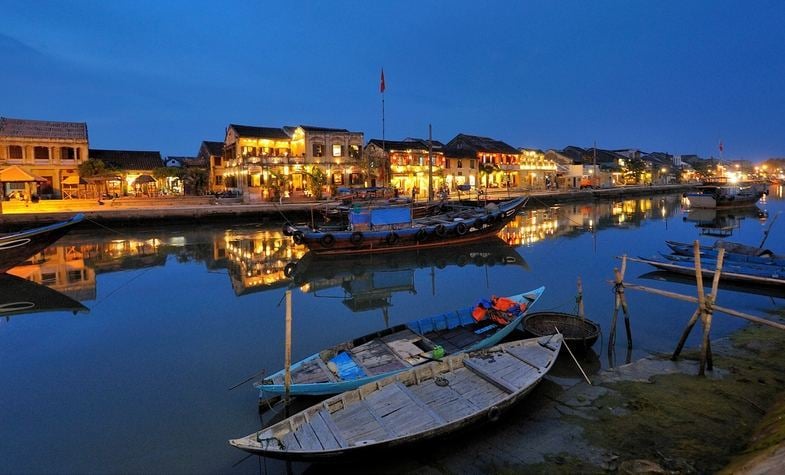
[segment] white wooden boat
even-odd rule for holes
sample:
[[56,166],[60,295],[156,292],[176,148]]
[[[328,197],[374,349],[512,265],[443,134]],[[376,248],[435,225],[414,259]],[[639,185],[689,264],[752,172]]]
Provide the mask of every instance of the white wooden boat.
[[744,186],[729,184],[722,184],[718,185],[707,185],[698,187],[697,191],[684,194],[691,208],[708,208],[712,209],[729,208],[752,206],[759,201],[764,194],[759,188],[751,186]]
[[502,344],[485,350],[455,355],[370,383],[330,398],[269,427],[242,438],[230,440],[231,445],[251,453],[282,459],[314,461],[396,447],[442,436],[481,421],[496,421],[502,412],[521,399],[537,385],[553,366],[562,345],[562,338],[559,334]]

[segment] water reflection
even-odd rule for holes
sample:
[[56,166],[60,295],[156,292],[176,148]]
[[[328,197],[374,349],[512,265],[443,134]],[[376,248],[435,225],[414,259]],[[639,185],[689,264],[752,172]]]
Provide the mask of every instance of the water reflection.
[[13,316],[43,312],[68,311],[74,314],[89,312],[89,309],[77,301],[62,293],[40,284],[4,272],[0,277],[0,316],[7,321]]
[[[250,226],[229,229],[202,227],[175,231],[166,229],[134,231],[130,234],[110,233],[74,233],[8,272],[25,279],[45,285],[80,301],[94,300],[96,296],[96,274],[136,269],[147,269],[164,265],[168,257],[174,257],[179,262],[203,262],[209,270],[226,269],[235,295],[242,296],[250,293],[284,287],[293,284],[303,286],[314,272],[312,263],[307,275],[301,270],[294,277],[292,265],[306,254],[306,247],[293,244],[290,237],[284,236],[277,224],[269,227]],[[571,203],[539,208],[527,208],[499,234],[500,241],[510,246],[531,246],[542,240],[563,237],[576,237],[586,232],[595,233],[603,229],[637,227],[645,220],[664,219],[680,212],[680,197],[673,195],[659,197],[587,203]],[[409,266],[442,268],[447,265],[465,265],[476,260],[479,247],[492,254],[492,259],[482,264],[502,263],[505,257],[525,266],[522,256],[505,255],[497,242],[477,244],[473,251],[452,249],[438,250],[431,256],[426,253],[400,254],[391,259],[382,256],[371,259],[344,259],[356,268],[398,268]]]
[[710,209],[689,209],[684,217],[684,221],[693,222],[701,235],[720,237],[727,237],[733,234],[734,230],[739,229],[744,221],[748,219],[752,220],[765,221],[768,217],[768,212],[756,206],[751,207],[724,210]]

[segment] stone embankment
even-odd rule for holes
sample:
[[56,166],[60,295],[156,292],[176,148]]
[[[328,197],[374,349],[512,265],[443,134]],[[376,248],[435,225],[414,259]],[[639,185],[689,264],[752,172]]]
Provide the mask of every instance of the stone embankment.
[[[338,203],[334,201],[294,201],[286,199],[279,202],[264,202],[244,203],[238,198],[217,198],[205,196],[201,197],[122,198],[101,200],[43,200],[38,202],[6,201],[1,204],[0,224],[10,227],[56,222],[67,218],[78,212],[84,213],[88,222],[123,224],[224,221],[283,221],[287,219],[305,220],[319,213],[318,209]],[[516,196],[528,194],[531,198],[530,206],[551,205],[562,202],[570,202],[628,198],[658,194],[682,192],[691,189],[692,185],[661,185],[657,186],[635,186],[590,190],[529,192],[518,190],[504,190],[492,189],[480,196],[481,201],[486,198],[495,201],[505,200]],[[478,193],[463,193],[460,199],[477,201]],[[455,193],[450,199],[459,199]]]

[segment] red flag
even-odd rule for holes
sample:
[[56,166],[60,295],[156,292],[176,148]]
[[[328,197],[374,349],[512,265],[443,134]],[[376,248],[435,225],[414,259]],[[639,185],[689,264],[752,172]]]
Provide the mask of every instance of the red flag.
[[723,152],[724,149],[722,141],[720,141],[719,144],[719,151],[722,152]]
[[384,74],[383,69],[383,67],[381,71],[380,88],[380,93],[384,93],[386,88]]

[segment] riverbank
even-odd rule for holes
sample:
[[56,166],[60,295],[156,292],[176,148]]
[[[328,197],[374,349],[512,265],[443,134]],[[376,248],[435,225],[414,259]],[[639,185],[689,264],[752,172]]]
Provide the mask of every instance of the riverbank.
[[[43,200],[35,203],[18,201],[3,202],[0,221],[4,226],[14,227],[52,223],[66,219],[76,213],[84,213],[86,218],[85,226],[100,224],[131,225],[182,222],[231,222],[240,220],[265,222],[289,219],[304,220],[319,212],[319,208],[338,203],[334,201],[294,201],[243,203],[238,199],[219,199],[212,197],[182,197],[145,198],[131,198],[125,197],[113,200]],[[654,186],[634,186],[591,190],[526,192],[522,191],[492,190],[483,195],[493,201],[505,200],[516,196],[527,195],[531,198],[530,206],[553,205],[558,203],[630,198],[655,194],[679,193],[691,189],[693,185],[658,185]],[[476,198],[476,193],[470,197],[465,194],[461,199]],[[458,200],[458,195],[450,197]]]
[[[591,385],[573,378],[580,375],[567,355],[562,355],[549,376],[528,398],[503,417],[504,423],[480,427],[453,439],[417,449],[417,454],[369,472],[376,473],[445,474],[462,473],[733,473],[772,473],[785,465],[785,426],[782,422],[785,406],[785,341],[780,330],[751,325],[731,336],[712,343],[715,368],[704,377],[698,377],[698,350],[692,347],[678,362],[671,362],[668,355],[652,356],[629,364],[592,374],[590,362],[586,368],[592,381]],[[312,467],[314,472],[353,471],[351,467],[324,466]]]

